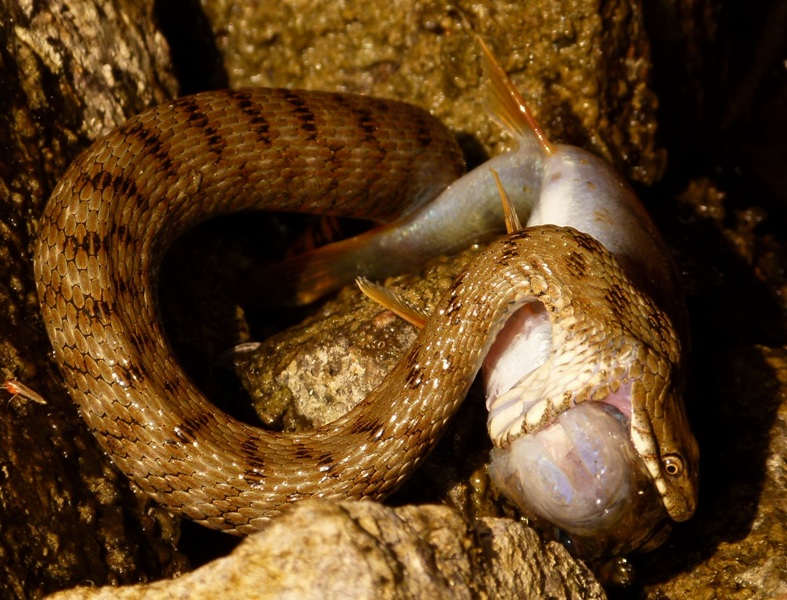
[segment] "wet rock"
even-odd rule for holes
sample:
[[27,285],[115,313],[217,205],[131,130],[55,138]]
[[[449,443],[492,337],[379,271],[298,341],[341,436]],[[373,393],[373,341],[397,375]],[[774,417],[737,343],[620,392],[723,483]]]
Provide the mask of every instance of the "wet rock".
[[[317,313],[298,325],[267,339],[255,350],[236,360],[238,370],[258,414],[266,424],[290,431],[316,427],[331,422],[358,404],[378,385],[415,340],[418,331],[415,327],[362,295],[359,289],[348,288],[337,298],[326,303]],[[469,260],[479,252],[476,247],[457,256],[430,261],[420,274],[389,278],[385,285],[416,308],[429,312]]]
[[787,535],[784,524],[787,513],[787,389],[787,348],[768,348],[756,346],[716,357],[714,361],[719,380],[710,384],[718,394],[714,412],[699,429],[703,460],[703,482],[701,502],[697,515],[676,532],[667,547],[641,559],[639,570],[649,597],[738,598],[775,598],[787,593]]
[[502,600],[528,597],[596,599],[606,596],[589,571],[557,544],[544,544],[532,530],[509,520],[489,519],[470,525],[447,507],[431,506],[388,508],[372,502],[329,504],[309,500],[298,505],[264,531],[245,540],[229,557],[221,559],[177,580],[125,588],[71,590],[52,597],[57,600],[112,598],[272,598],[457,598],[494,597]]
[[3,109],[0,113],[0,145],[3,155],[0,180],[0,381],[16,376],[46,399],[46,406],[1,394],[0,401],[0,598],[32,598],[82,582],[113,584],[177,574],[187,567],[183,556],[176,551],[177,524],[169,514],[134,493],[88,432],[69,397],[63,391],[50,358],[51,350],[42,328],[32,275],[31,251],[38,216],[55,181],[79,150],[144,107],[164,101],[177,90],[169,70],[165,42],[154,26],[149,9],[136,2],[51,1],[39,3],[0,1],[3,24],[0,41],[0,81]]
[[260,12],[253,5],[231,0],[211,0],[204,3],[206,15],[216,33],[216,45],[225,57],[226,73],[231,84],[347,91],[401,99],[429,109],[468,142],[469,150],[479,141],[486,153],[498,153],[506,144],[484,108],[477,48],[462,23],[462,14],[491,46],[551,137],[556,140],[583,146],[604,156],[634,180],[651,183],[659,178],[665,165],[665,153],[656,145],[655,97],[648,86],[649,48],[640,3],[623,0],[600,3],[589,0],[534,1],[523,3],[483,3],[457,2],[450,8],[443,3],[397,0],[393,3],[285,1]]

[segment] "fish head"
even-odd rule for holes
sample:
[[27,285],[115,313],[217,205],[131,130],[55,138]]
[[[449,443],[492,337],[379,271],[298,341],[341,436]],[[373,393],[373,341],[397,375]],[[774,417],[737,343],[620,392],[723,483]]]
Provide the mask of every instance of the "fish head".
[[564,412],[546,427],[513,440],[507,447],[493,449],[489,471],[492,482],[520,507],[520,511],[543,530],[551,532],[573,552],[585,559],[624,555],[638,549],[651,549],[664,542],[670,529],[669,517],[654,481],[631,441],[627,419],[612,405],[593,401],[580,404]]

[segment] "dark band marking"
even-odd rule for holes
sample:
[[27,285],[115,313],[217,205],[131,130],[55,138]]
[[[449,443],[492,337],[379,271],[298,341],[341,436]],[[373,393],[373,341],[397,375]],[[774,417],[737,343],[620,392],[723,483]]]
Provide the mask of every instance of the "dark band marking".
[[209,117],[199,104],[195,101],[193,96],[191,97],[186,97],[181,100],[181,105],[187,115],[187,119],[189,126],[202,131],[207,142],[209,150],[218,157],[221,157],[227,145],[225,138],[220,134],[215,126],[211,124]]
[[212,420],[210,413],[203,413],[191,418],[185,419],[180,425],[176,427],[174,432],[177,438],[184,444],[192,443],[196,438],[196,434],[198,433],[210,424]]
[[626,322],[622,317],[625,317],[627,311],[631,309],[629,300],[624,290],[616,283],[612,283],[606,290],[604,294],[605,299],[611,307],[617,319]]
[[295,457],[300,460],[307,460],[312,458],[312,454],[310,450],[305,446],[301,443],[297,443],[294,445],[295,451]]
[[161,171],[168,172],[174,172],[174,166],[173,161],[169,154],[168,147],[164,145],[160,138],[158,131],[148,127],[139,121],[135,121],[126,129],[127,138],[131,139],[136,138],[141,141],[145,149],[144,153],[156,159],[157,163],[156,168]]
[[258,141],[267,146],[271,145],[273,140],[270,123],[265,117],[259,104],[253,100],[251,95],[248,91],[240,90],[232,90],[228,92],[228,96],[235,100],[237,106],[241,112],[248,120],[248,124],[255,133]]
[[313,111],[309,108],[308,104],[301,95],[290,90],[284,90],[283,95],[292,108],[293,113],[300,123],[300,127],[302,131],[309,132],[305,139],[311,141],[317,138],[317,128],[316,117]]
[[566,262],[569,273],[578,277],[582,277],[586,275],[588,270],[587,262],[585,256],[581,253],[575,251],[571,251],[566,256]]

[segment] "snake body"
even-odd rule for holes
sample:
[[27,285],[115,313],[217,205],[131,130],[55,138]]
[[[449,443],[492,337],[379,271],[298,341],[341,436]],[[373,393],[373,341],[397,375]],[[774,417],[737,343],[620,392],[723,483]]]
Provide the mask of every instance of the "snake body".
[[[215,409],[182,371],[169,349],[158,316],[155,275],[166,248],[184,231],[213,216],[249,209],[305,212],[379,218],[390,217],[388,206],[415,197],[418,204],[454,180],[462,162],[452,136],[428,113],[402,103],[353,96],[279,90],[241,90],[200,94],[148,110],[93,145],[72,164],[54,191],[42,217],[35,255],[35,271],[43,317],[68,389],[91,430],[122,471],[168,509],[216,529],[247,535],[300,498],[381,498],[396,489],[425,458],[461,402],[506,319],[524,302],[542,302],[556,331],[562,332],[565,356],[585,352],[588,346],[631,350],[639,361],[632,372],[609,372],[594,389],[614,387],[613,375],[642,381],[636,416],[654,431],[664,427],[665,370],[679,361],[677,344],[662,310],[640,293],[609,251],[588,235],[566,227],[539,225],[491,245],[452,286],[413,346],[374,392],[347,415],[312,432],[290,435],[273,433],[241,423]],[[663,449],[652,447],[657,471]]]
[[[55,189],[41,219],[35,267],[44,319],[67,385],[86,422],[119,467],[161,503],[177,512],[220,529],[247,534],[294,499],[311,495],[331,497],[383,496],[399,483],[433,441],[440,418],[426,430],[408,413],[392,423],[385,399],[370,413],[360,412],[322,431],[295,437],[280,436],[242,424],[218,412],[182,372],[169,351],[157,312],[155,272],[167,248],[183,231],[212,216],[255,208],[354,216],[386,216],[393,206],[413,197],[433,195],[461,172],[461,158],[453,137],[430,114],[406,104],[344,95],[260,89],[209,93],[182,99],[139,115],[92,146],[72,164]],[[374,441],[391,449],[379,455],[361,450]],[[414,402],[399,406],[396,410],[418,411]]]

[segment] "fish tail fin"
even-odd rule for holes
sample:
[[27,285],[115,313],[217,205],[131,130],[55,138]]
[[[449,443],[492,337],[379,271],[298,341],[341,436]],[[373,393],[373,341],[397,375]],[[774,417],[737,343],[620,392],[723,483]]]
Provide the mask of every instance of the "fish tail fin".
[[545,155],[554,152],[555,147],[548,139],[524,100],[489,48],[479,35],[475,34],[476,41],[481,50],[482,65],[485,75],[486,98],[489,111],[492,115],[520,144],[534,141]]
[[367,233],[326,245],[294,256],[277,263],[252,270],[238,286],[241,304],[258,307],[271,306],[298,306],[308,304],[353,282],[358,275],[375,276],[378,269],[381,255],[376,243],[378,228]]

